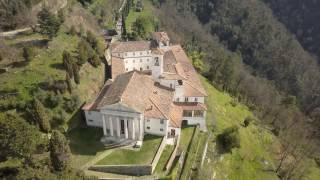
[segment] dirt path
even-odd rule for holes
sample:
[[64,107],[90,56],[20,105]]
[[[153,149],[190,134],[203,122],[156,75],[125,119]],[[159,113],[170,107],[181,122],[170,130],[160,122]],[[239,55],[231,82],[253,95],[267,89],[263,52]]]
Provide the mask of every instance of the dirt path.
[[[27,28],[21,28],[9,31],[3,32],[0,33],[0,37],[8,37],[17,35],[17,34],[33,30],[29,27],[25,27]],[[61,4],[58,8],[57,6],[57,10],[54,11],[55,15],[58,11],[58,10],[63,8],[67,6],[68,2],[67,0],[60,0]],[[33,10],[38,11],[40,11],[42,7],[42,3],[37,4]],[[38,24],[34,25],[37,26],[38,26]]]

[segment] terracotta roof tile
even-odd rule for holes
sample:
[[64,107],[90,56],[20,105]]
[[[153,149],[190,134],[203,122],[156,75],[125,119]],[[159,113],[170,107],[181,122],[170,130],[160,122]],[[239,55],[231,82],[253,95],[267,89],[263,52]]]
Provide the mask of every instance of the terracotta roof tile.
[[111,66],[112,66],[111,70],[112,74],[112,78],[114,79],[119,75],[125,72],[125,67],[123,59],[116,57],[113,56],[111,59]]
[[126,42],[118,42],[114,43],[111,45],[111,49],[112,53],[130,52],[137,51],[141,51],[150,50],[151,48],[151,42],[149,41],[128,41]]
[[153,35],[154,39],[155,39],[160,42],[166,42],[170,40],[170,39],[166,32],[154,32]]

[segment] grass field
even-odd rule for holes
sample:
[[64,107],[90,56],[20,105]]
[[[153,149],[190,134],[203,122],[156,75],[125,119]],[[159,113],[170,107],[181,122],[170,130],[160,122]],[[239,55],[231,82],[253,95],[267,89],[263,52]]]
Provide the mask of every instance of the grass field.
[[152,32],[154,31],[154,27],[151,20],[154,18],[155,18],[152,12],[153,7],[150,1],[148,0],[142,0],[143,6],[144,7],[142,11],[140,12],[136,12],[133,6],[132,8],[131,8],[129,13],[125,21],[127,32],[132,32],[132,25],[136,20],[139,16],[144,18],[149,19],[144,23],[148,23],[148,25],[146,31],[148,32]]
[[97,163],[99,165],[112,165],[131,164],[149,164],[152,162],[153,158],[154,157],[161,142],[162,138],[162,137],[150,135],[146,135],[144,138],[142,147],[138,150],[120,149],[116,150]]

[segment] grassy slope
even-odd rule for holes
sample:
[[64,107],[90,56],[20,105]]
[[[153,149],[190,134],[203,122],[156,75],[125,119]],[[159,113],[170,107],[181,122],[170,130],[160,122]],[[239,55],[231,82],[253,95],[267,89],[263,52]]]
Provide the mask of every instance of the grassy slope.
[[[239,126],[240,130],[241,147],[238,149],[234,149],[232,153],[221,155],[223,156],[209,157],[210,161],[213,162],[213,175],[217,179],[278,179],[274,173],[266,171],[265,170],[274,166],[274,162],[272,157],[272,148],[273,144],[277,143],[277,139],[268,131],[252,123],[246,128],[242,127],[241,125],[244,119],[248,116],[254,116],[245,105],[238,104],[234,107],[229,103],[234,100],[228,94],[221,92],[216,89],[205,79],[201,77],[204,86],[208,93],[207,104],[208,108],[207,121],[211,129],[215,123],[213,139],[218,133],[221,133],[224,129],[233,125]],[[215,144],[210,141],[209,150],[215,149]],[[270,165],[263,165],[262,159],[266,160]],[[208,165],[208,160],[204,166]]]
[[144,136],[144,141],[142,146],[138,151],[125,149],[120,149],[115,151],[97,163],[97,164],[102,165],[110,165],[131,164],[150,164],[152,160],[155,155],[158,148],[161,142],[162,138],[158,136],[148,135]]
[[[127,32],[132,32],[131,28],[133,23],[134,23],[139,16],[146,17],[146,18],[149,17],[149,18],[154,17],[152,14],[152,10],[153,8],[151,2],[148,0],[142,0],[143,6],[144,7],[142,11],[143,12],[136,12],[134,9],[134,7],[130,9],[130,11],[125,21],[126,26],[127,30]],[[153,27],[152,22],[148,22],[149,26],[148,24],[147,32],[151,32],[153,31]]]

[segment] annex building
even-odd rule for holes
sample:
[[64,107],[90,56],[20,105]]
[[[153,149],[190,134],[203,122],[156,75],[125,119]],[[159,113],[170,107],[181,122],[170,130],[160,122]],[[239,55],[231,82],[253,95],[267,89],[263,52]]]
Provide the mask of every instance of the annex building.
[[142,144],[145,133],[167,137],[167,143],[173,143],[175,137],[180,135],[181,127],[183,124],[194,125],[199,125],[201,130],[205,131],[206,127],[205,123],[206,109],[204,102],[207,95],[190,60],[180,45],[171,45],[168,35],[164,32],[155,32],[151,41],[139,41],[117,42],[112,44],[110,48],[112,72],[112,80],[107,81],[94,102],[87,104],[83,107],[85,114],[87,126],[103,127],[104,139],[107,142],[119,142],[125,140],[130,140]]

